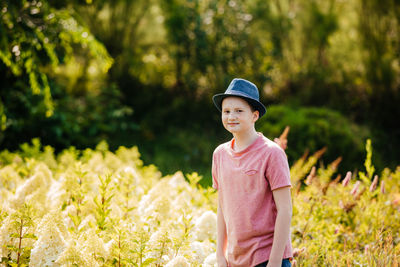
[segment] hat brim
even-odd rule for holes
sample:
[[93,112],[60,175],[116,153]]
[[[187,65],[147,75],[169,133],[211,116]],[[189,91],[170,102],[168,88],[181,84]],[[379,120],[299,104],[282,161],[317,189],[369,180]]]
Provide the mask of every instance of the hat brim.
[[242,95],[236,94],[228,94],[222,93],[220,94],[214,95],[212,99],[214,104],[221,113],[222,111],[222,101],[227,97],[236,96],[234,97],[239,97],[245,100],[253,107],[258,111],[259,111],[259,117],[261,117],[266,113],[266,109],[264,105],[260,102],[256,100]]

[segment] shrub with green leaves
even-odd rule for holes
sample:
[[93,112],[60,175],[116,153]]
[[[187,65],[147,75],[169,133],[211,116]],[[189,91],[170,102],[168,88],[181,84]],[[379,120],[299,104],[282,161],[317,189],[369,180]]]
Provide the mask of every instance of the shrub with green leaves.
[[[180,171],[173,175],[163,177],[154,165],[144,166],[137,148],[120,147],[115,153],[109,151],[107,143],[102,142],[94,149],[78,150],[72,147],[56,155],[49,147],[42,148],[39,141],[35,140],[32,144],[24,144],[18,152],[0,151],[0,265],[13,266],[200,266],[208,267],[216,266],[216,222],[217,194],[213,188],[202,187],[199,183],[202,177],[195,173],[183,175]],[[294,249],[293,266],[399,266],[400,259],[400,166],[394,171],[386,168],[382,173],[376,173],[372,158],[372,145],[369,139],[365,146],[367,154],[363,169],[357,173],[348,172],[343,180],[338,170],[340,157],[325,166],[316,166],[318,160],[322,158],[325,150],[319,150],[310,155],[305,154],[291,166],[293,213],[291,225],[292,241]]]
[[267,108],[267,113],[257,123],[257,129],[262,132],[267,136],[272,137],[278,136],[286,126],[290,126],[290,130],[287,153],[290,161],[292,162],[300,157],[306,151],[315,151],[327,146],[327,150],[325,155],[326,159],[331,161],[339,156],[343,156],[343,162],[341,167],[345,170],[351,170],[362,166],[364,156],[364,143],[368,136],[370,136],[368,129],[356,125],[338,112],[325,108],[308,108],[300,107],[298,108],[280,105],[272,105]]

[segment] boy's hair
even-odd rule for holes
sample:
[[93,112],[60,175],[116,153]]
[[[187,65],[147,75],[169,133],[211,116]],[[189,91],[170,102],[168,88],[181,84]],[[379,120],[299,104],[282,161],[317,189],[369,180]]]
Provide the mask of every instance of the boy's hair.
[[258,111],[258,109],[249,101],[245,98],[238,96],[240,98],[246,101],[248,105],[249,105],[252,112]]
[[253,105],[246,100],[246,101],[249,105],[251,109],[252,112],[258,111]]

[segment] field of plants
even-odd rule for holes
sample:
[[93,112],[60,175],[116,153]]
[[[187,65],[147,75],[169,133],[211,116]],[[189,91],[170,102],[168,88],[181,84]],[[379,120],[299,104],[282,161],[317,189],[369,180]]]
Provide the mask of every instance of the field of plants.
[[[105,142],[101,142],[95,149],[77,150],[72,147],[56,155],[50,146],[42,147],[38,140],[33,140],[31,144],[24,144],[18,152],[4,151],[0,153],[0,266],[215,266],[217,193],[211,188],[204,188],[198,182],[202,177],[195,173],[184,175],[180,172],[164,177],[155,166],[144,166],[137,148],[121,147],[112,153]],[[342,176],[336,172],[341,157],[325,166],[320,162],[325,149],[308,154],[296,161],[291,168],[293,206],[292,237],[295,254],[293,265],[298,266],[400,266],[400,165],[395,171],[386,169],[381,173],[376,173],[371,158],[372,149],[371,143],[367,141],[366,150],[365,170],[349,172]]]

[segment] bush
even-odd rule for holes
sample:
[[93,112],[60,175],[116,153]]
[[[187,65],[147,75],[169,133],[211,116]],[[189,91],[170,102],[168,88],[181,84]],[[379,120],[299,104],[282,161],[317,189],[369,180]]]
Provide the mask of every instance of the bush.
[[[71,147],[56,155],[51,147],[42,147],[39,140],[34,139],[31,144],[22,144],[18,152],[0,151],[0,266],[200,266],[207,267],[216,266],[217,206],[218,197],[215,189],[199,186],[200,176],[196,173],[184,175],[180,172],[163,177],[154,165],[144,165],[137,147],[120,147],[114,152],[109,151],[107,142],[101,142],[93,149],[80,150]],[[293,164],[290,170],[292,187],[293,213],[291,224],[291,237],[294,250],[294,261],[298,267],[309,266],[400,266],[400,165],[393,171],[387,168],[381,173],[375,172],[372,160],[372,147],[368,140],[365,167],[358,173],[348,172],[342,182],[333,179],[337,171],[333,163],[324,168],[315,166],[317,156],[302,157]]]
[[286,126],[290,126],[290,129],[287,153],[290,162],[300,157],[306,150],[315,151],[327,146],[326,153],[324,157],[329,163],[339,156],[344,157],[341,166],[345,170],[351,170],[351,168],[362,168],[362,160],[365,156],[364,149],[365,140],[370,136],[370,132],[367,128],[356,125],[338,112],[326,108],[292,107],[278,105],[274,105],[267,108],[267,114],[257,122],[257,130],[263,132],[266,137],[273,138],[279,136]]

